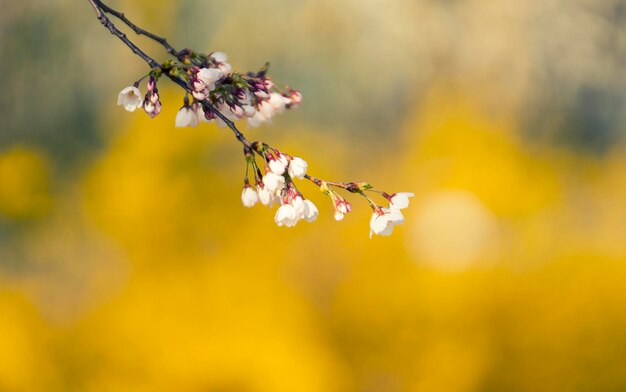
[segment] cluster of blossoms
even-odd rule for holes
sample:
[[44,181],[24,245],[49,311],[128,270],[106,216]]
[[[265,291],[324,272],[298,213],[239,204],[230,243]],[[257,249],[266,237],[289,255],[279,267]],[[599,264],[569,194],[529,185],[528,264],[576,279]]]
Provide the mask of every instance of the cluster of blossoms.
[[[183,79],[189,87],[188,94],[184,99],[184,103],[177,114],[175,123],[177,127],[195,127],[201,122],[210,122],[214,120],[220,128],[228,125],[220,116],[215,115],[215,108],[228,120],[235,121],[245,118],[249,127],[257,127],[270,121],[276,114],[280,114],[286,109],[298,108],[302,100],[301,92],[290,88],[280,91],[267,74],[267,65],[258,72],[250,72],[244,75],[232,71],[232,67],[227,61],[227,54],[220,52],[205,55],[185,50],[179,54],[180,62],[169,61],[162,69],[152,71],[149,76],[148,92],[143,100],[137,83],[122,90],[118,97],[118,105],[122,105],[129,112],[141,107],[153,118],[161,111],[161,105],[156,87],[156,81],[165,71],[170,76],[174,75]],[[191,104],[188,95],[192,96]],[[211,109],[206,108],[209,104]]]
[[[253,207],[257,202],[270,207],[276,204],[280,205],[275,214],[275,221],[278,226],[293,227],[299,220],[303,219],[310,223],[317,219],[319,212],[316,206],[299,192],[293,180],[298,179],[304,179],[308,165],[302,158],[288,156],[266,145],[262,145],[260,148],[265,159],[265,166],[262,172],[251,152],[246,153],[248,169],[252,166],[254,172],[255,182],[254,187],[250,185],[247,174],[244,180],[244,187],[242,193],[242,202],[245,207]],[[255,144],[254,149],[259,148]]]
[[[267,74],[267,64],[260,71],[243,74],[234,73],[225,53],[217,52],[206,55],[186,49],[176,53],[176,60],[170,60],[157,68],[153,68],[148,75],[147,92],[143,97],[138,87],[141,80],[121,91],[118,97],[118,104],[132,112],[141,106],[150,117],[157,116],[162,109],[156,82],[164,74],[186,89],[182,106],[176,115],[175,126],[180,127],[195,127],[201,123],[214,121],[218,126],[231,128],[243,146],[247,166],[241,198],[244,207],[252,207],[258,203],[267,206],[279,205],[274,218],[278,226],[293,227],[301,220],[314,222],[319,214],[318,208],[299,191],[294,181],[306,179],[316,184],[324,194],[330,197],[334,210],[334,220],[341,221],[352,209],[352,204],[336,191],[340,189],[366,197],[373,212],[370,222],[370,239],[373,234],[387,236],[391,234],[395,226],[405,221],[401,210],[407,207],[413,194],[405,192],[389,194],[374,190],[372,186],[364,182],[352,182],[340,183],[321,180],[307,174],[308,163],[300,157],[293,157],[261,142],[249,142],[235,126],[237,120],[245,119],[249,127],[255,127],[268,122],[277,114],[299,106],[302,100],[301,93],[290,88],[279,90]],[[373,201],[365,192],[379,193],[388,200],[389,206],[384,208]],[[248,174],[252,167],[254,184],[250,184]],[[257,164],[257,155],[263,161],[262,167]]]
[[374,233],[375,234],[385,236],[391,235],[395,226],[404,222],[404,216],[400,210],[409,206],[409,198],[414,196],[414,194],[409,192],[401,192],[390,195],[383,192],[383,196],[389,200],[389,206],[388,208],[377,206],[373,207],[374,212],[373,213],[370,222],[370,239]]
[[[293,227],[300,220],[304,219],[308,222],[312,222],[317,219],[319,212],[316,206],[299,192],[293,179],[308,179],[320,186],[320,190],[330,197],[334,210],[334,218],[338,221],[343,220],[344,215],[352,211],[352,205],[333,188],[339,187],[353,193],[360,193],[368,200],[373,211],[370,223],[370,239],[374,234],[388,236],[392,233],[395,226],[403,223],[404,219],[401,210],[409,206],[409,198],[414,196],[414,193],[404,192],[390,194],[380,192],[389,202],[389,207],[382,207],[376,204],[364,192],[373,190],[370,184],[364,183],[331,183],[311,177],[306,174],[308,165],[302,158],[289,156],[265,144],[253,143],[250,150],[246,150],[247,171],[252,167],[254,172],[255,182],[254,187],[250,184],[247,173],[244,179],[244,185],[241,196],[242,202],[245,207],[252,207],[258,203],[271,207],[275,204],[280,205],[275,214],[275,221],[278,226]],[[257,151],[264,159],[265,165],[263,170],[257,164],[253,151]]]

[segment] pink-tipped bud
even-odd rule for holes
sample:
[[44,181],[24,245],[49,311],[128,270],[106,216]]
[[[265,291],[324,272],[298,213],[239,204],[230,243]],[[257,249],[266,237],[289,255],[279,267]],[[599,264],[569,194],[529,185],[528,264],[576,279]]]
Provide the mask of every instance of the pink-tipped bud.
[[263,82],[265,89],[270,90],[275,86],[275,83],[270,79],[264,79]]
[[296,108],[301,104],[302,100],[302,95],[299,91],[295,90],[291,90],[288,95],[288,97],[290,101],[289,108],[292,109]]
[[235,106],[230,106],[230,110],[237,118],[241,118],[244,114],[244,111],[242,107],[237,105],[233,105]]
[[151,75],[147,84],[147,87],[148,91],[152,91],[156,90],[156,81],[154,77],[152,76]]

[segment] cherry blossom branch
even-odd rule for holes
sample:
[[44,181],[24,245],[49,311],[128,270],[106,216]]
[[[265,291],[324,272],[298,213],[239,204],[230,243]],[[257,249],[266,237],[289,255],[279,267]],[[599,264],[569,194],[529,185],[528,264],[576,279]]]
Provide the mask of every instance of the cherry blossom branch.
[[[88,0],[95,10],[97,17],[106,28],[114,35],[124,42],[133,52],[141,57],[152,69],[157,68],[162,69],[161,65],[140,49],[121,32],[110,20],[104,12],[112,14],[121,20],[138,34],[144,35],[160,43],[166,48],[167,52],[179,58],[179,52],[167,43],[166,39],[155,35],[139,27],[133,23],[122,13],[111,8],[99,0]],[[234,123],[207,102],[204,107],[209,110],[222,120],[234,133],[237,139],[246,147],[250,147],[252,145],[237,128]],[[181,86],[188,92],[192,92],[189,87],[179,78],[175,77],[168,73],[167,76],[173,81]]]
[[[224,52],[215,52],[207,55],[187,49],[178,51],[163,38],[139,27],[129,20],[124,14],[109,7],[100,0],[88,0],[101,24],[150,66],[150,72],[132,85],[123,89],[118,96],[118,104],[131,112],[141,107],[151,118],[161,113],[161,105],[157,82],[164,75],[185,90],[183,104],[176,117],[176,127],[196,126],[201,122],[216,122],[219,127],[228,127],[243,146],[246,165],[241,203],[250,208],[258,202],[271,207],[275,203],[280,204],[275,217],[276,223],[280,226],[293,227],[301,218],[310,222],[318,217],[317,207],[303,196],[295,184],[294,179],[306,179],[318,186],[321,191],[331,199],[335,211],[334,218],[339,221],[352,210],[352,204],[339,194],[336,189],[358,194],[366,199],[373,211],[369,234],[390,235],[395,225],[402,223],[404,218],[400,210],[407,207],[413,194],[404,192],[390,194],[375,190],[367,182],[330,182],[306,174],[308,164],[302,158],[290,156],[263,142],[250,142],[237,127],[234,121],[245,118],[249,126],[254,127],[270,121],[273,116],[287,109],[297,108],[303,99],[299,91],[291,89],[280,90],[267,74],[269,63],[258,71],[241,74],[233,71]],[[111,22],[106,13],[116,17],[138,34],[143,35],[161,44],[169,55],[176,57],[161,64],[144,52]],[[390,202],[389,207],[380,207],[366,192],[378,193]],[[143,98],[139,88],[139,82],[148,75],[147,91]],[[250,185],[249,176],[250,165],[254,173],[255,189]],[[257,155],[264,164],[263,171],[256,160]]]

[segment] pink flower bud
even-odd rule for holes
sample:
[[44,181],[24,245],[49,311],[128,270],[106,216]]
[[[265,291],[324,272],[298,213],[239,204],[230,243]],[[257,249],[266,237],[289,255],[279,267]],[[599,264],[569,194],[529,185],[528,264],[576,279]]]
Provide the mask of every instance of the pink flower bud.
[[242,107],[237,105],[235,105],[230,107],[230,111],[238,118],[240,118],[244,115],[244,111]]

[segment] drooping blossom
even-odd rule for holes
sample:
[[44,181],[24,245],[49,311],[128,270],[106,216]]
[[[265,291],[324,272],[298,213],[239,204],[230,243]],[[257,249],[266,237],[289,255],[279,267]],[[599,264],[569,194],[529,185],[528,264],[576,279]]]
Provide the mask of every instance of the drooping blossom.
[[175,123],[175,127],[196,127],[199,123],[199,117],[197,111],[197,107],[193,108],[195,107],[184,105],[178,112],[176,116]]
[[403,209],[408,207],[409,203],[409,198],[415,196],[414,193],[408,192],[401,192],[390,195],[388,199],[390,203],[389,208],[398,210]]
[[282,226],[291,227],[295,226],[299,218],[293,205],[289,204],[282,204],[278,209],[275,216],[275,221],[278,226]]
[[296,178],[303,179],[309,164],[301,158],[297,157],[293,157],[289,162],[288,173],[291,178]]
[[268,191],[272,192],[276,192],[282,190],[285,186],[285,179],[282,175],[278,175],[270,171],[263,177],[263,182]]
[[304,214],[302,218],[306,220],[308,222],[312,222],[316,220],[319,214],[319,212],[317,208],[314,203],[307,199],[308,200],[304,200],[305,207],[305,211]]
[[268,165],[270,169],[274,174],[281,175],[284,173],[289,163],[287,158],[283,153],[279,153],[275,156],[268,156]]
[[134,86],[129,86],[123,89],[122,89],[118,96],[117,105],[122,105],[126,111],[133,112],[138,108],[142,106],[143,100],[142,94],[138,88]]
[[402,214],[399,210],[387,208],[379,208],[373,212],[370,222],[370,238],[372,238],[373,234],[384,236],[388,236],[392,234],[394,226],[398,225],[404,222],[404,218]]
[[242,203],[244,206],[249,208],[254,206],[259,200],[259,196],[255,190],[256,189],[252,188],[249,184],[246,184],[243,189],[241,199],[242,197]]
[[274,196],[275,194],[268,189],[267,188],[263,183],[259,183],[257,186],[257,191],[260,203],[264,205],[269,206],[271,207],[274,201]]

